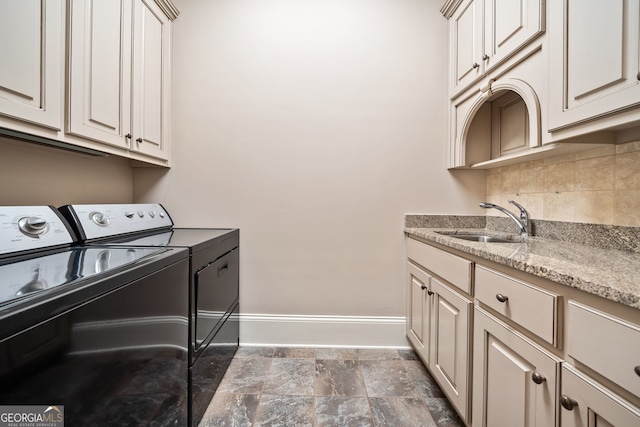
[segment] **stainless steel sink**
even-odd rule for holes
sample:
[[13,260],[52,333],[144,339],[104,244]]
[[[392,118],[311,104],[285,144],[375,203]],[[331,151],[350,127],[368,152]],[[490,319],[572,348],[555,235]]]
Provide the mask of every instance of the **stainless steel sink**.
[[500,237],[477,233],[456,233],[436,232],[439,234],[451,237],[469,241],[473,241],[487,243],[521,243],[525,240],[520,236],[506,237]]

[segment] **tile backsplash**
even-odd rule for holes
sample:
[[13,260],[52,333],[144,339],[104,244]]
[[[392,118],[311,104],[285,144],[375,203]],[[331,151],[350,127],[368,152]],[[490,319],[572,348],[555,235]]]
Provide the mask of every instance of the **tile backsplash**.
[[[607,146],[581,152],[487,170],[487,201],[517,211],[514,207],[508,204],[509,199],[515,199],[528,210],[532,218],[546,220],[640,227],[640,141],[623,144]],[[499,216],[504,215],[494,209],[487,211],[488,215]]]

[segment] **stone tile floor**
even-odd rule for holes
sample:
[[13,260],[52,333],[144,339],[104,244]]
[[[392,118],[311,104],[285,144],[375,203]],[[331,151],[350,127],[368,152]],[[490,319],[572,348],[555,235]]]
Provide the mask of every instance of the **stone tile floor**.
[[231,363],[201,422],[199,427],[239,427],[243,426],[264,427],[412,427],[458,427],[463,425],[448,401],[413,351],[405,350],[241,347]]

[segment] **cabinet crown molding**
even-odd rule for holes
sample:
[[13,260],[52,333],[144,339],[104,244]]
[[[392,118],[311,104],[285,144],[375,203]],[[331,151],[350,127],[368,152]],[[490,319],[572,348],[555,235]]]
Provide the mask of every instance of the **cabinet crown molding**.
[[440,10],[443,15],[446,19],[449,19],[463,0],[447,0],[441,8]]
[[153,0],[162,10],[169,19],[170,21],[174,21],[178,16],[180,12],[171,0]]

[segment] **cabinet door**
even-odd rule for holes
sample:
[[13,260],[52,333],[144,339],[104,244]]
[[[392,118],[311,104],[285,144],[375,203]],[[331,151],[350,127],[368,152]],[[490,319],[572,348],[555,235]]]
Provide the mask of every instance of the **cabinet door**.
[[170,21],[153,0],[135,0],[134,21],[133,83],[132,128],[133,142],[133,150],[138,151],[144,154],[163,158],[167,157],[168,140],[169,136],[169,109],[170,101],[169,97],[170,71]]
[[562,371],[562,389],[560,399],[562,406],[560,410],[560,421],[562,427],[583,427],[634,426],[640,425],[640,409],[623,400],[585,375],[564,363]]
[[560,361],[508,326],[476,306],[474,320],[474,351],[473,416],[472,421],[474,427],[483,426],[534,426],[545,427],[555,425],[556,378]]
[[421,355],[423,360],[428,364],[429,360],[428,350],[429,342],[430,297],[429,292],[431,277],[423,270],[408,262],[407,267],[407,336],[417,352]]
[[432,278],[431,281],[433,294],[432,324],[430,358],[430,364],[433,375],[439,382],[442,389],[459,412],[463,421],[467,420],[470,362],[470,327],[472,303],[447,286]]
[[614,112],[640,105],[640,43],[640,3],[636,0],[565,0],[550,3],[549,23],[550,69],[550,101],[549,128],[554,130]]
[[543,12],[543,2],[539,0],[512,0],[508,1],[484,0],[484,48],[481,55],[484,59],[486,68],[489,69],[497,65],[513,54],[521,47],[544,31]]
[[0,114],[59,130],[61,126],[61,116],[63,73],[64,8],[61,0],[42,1],[38,0],[1,0],[0,5],[0,57],[2,61],[0,68]]
[[131,27],[132,5],[131,0],[72,0],[70,7],[70,74],[69,83],[70,96],[68,132],[74,134],[123,148],[129,149],[130,141],[126,135],[130,134],[131,110]]
[[450,93],[453,94],[461,90],[470,84],[484,72],[484,66],[482,56],[482,0],[464,0],[456,10],[449,20],[450,42],[450,66],[451,82]]

